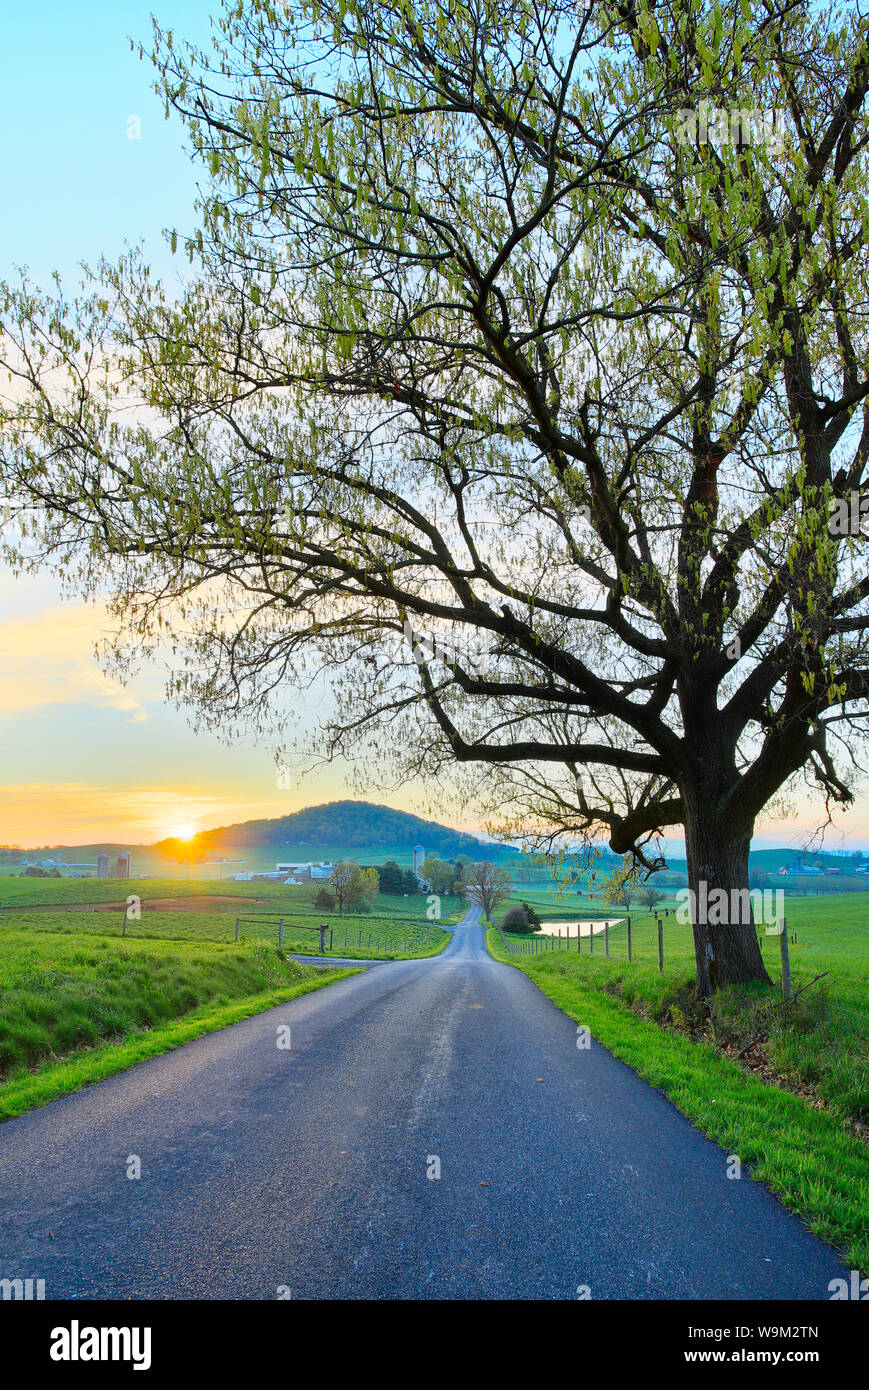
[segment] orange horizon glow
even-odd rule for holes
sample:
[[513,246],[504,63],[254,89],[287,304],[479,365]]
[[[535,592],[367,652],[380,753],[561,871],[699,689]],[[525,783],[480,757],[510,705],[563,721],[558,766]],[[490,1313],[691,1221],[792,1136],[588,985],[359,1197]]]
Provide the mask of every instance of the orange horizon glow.
[[176,839],[180,841],[191,841],[199,832],[198,828],[192,823],[186,823],[169,831],[168,838]]
[[[267,746],[229,745],[191,730],[185,713],[168,706],[159,673],[148,666],[124,687],[106,675],[94,660],[94,645],[111,624],[102,606],[60,601],[51,578],[14,577],[0,565],[0,732],[5,780],[0,797],[0,845],[29,849],[94,845],[145,846],[170,837],[187,842],[207,830],[252,820],[273,819],[332,801],[363,799],[382,803],[487,838],[468,805],[462,814],[432,807],[419,778],[386,797],[373,785],[363,798],[349,789],[347,764],[334,763],[294,777],[290,787],[275,772],[275,750]],[[800,847],[824,821],[823,809],[796,794],[791,816],[760,816],[753,840],[786,848]],[[869,843],[869,809],[862,795],[850,812],[840,814],[824,836],[826,847],[866,848]],[[300,709],[298,732],[315,736],[320,709]],[[682,840],[674,833],[664,841]]]

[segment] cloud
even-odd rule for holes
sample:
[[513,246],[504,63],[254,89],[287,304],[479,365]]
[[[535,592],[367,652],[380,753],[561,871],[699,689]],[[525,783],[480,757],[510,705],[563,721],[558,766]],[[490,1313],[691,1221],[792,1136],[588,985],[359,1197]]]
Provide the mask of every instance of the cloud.
[[63,604],[26,616],[17,616],[0,624],[0,715],[66,705],[88,705],[114,709],[126,715],[131,722],[146,722],[149,716],[147,706],[132,691],[106,675],[95,662],[94,645],[103,633],[104,614],[101,610],[81,604]]

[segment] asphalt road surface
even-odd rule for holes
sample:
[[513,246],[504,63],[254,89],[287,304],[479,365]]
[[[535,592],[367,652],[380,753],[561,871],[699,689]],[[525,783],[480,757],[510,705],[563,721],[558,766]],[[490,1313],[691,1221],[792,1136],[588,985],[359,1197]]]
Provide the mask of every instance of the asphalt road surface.
[[220,1031],[0,1126],[0,1278],[44,1278],[46,1298],[217,1299],[489,1298],[602,1299],[829,1298],[828,1282],[844,1272],[836,1257],[757,1183],[728,1179],[726,1153],[701,1135],[664,1097],[600,1047],[576,1048],[577,1029],[523,974],[486,956],[482,928],[470,913],[440,958],[385,964]]

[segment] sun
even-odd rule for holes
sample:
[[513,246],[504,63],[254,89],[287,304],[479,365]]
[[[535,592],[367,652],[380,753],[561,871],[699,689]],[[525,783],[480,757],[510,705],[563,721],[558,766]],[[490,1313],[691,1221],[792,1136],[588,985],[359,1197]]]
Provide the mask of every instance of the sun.
[[197,832],[196,826],[193,823],[189,822],[178,826],[171,832],[171,838],[185,841],[190,840],[194,837]]

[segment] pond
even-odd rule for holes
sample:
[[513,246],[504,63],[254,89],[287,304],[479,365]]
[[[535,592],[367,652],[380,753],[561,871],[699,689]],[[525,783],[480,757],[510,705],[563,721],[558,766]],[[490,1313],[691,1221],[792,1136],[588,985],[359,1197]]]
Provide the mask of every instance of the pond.
[[576,938],[579,930],[580,937],[586,937],[602,935],[606,925],[613,927],[622,924],[625,918],[614,918],[579,921],[555,920],[544,920],[541,932],[534,935],[550,935],[557,936],[560,932],[562,936]]

